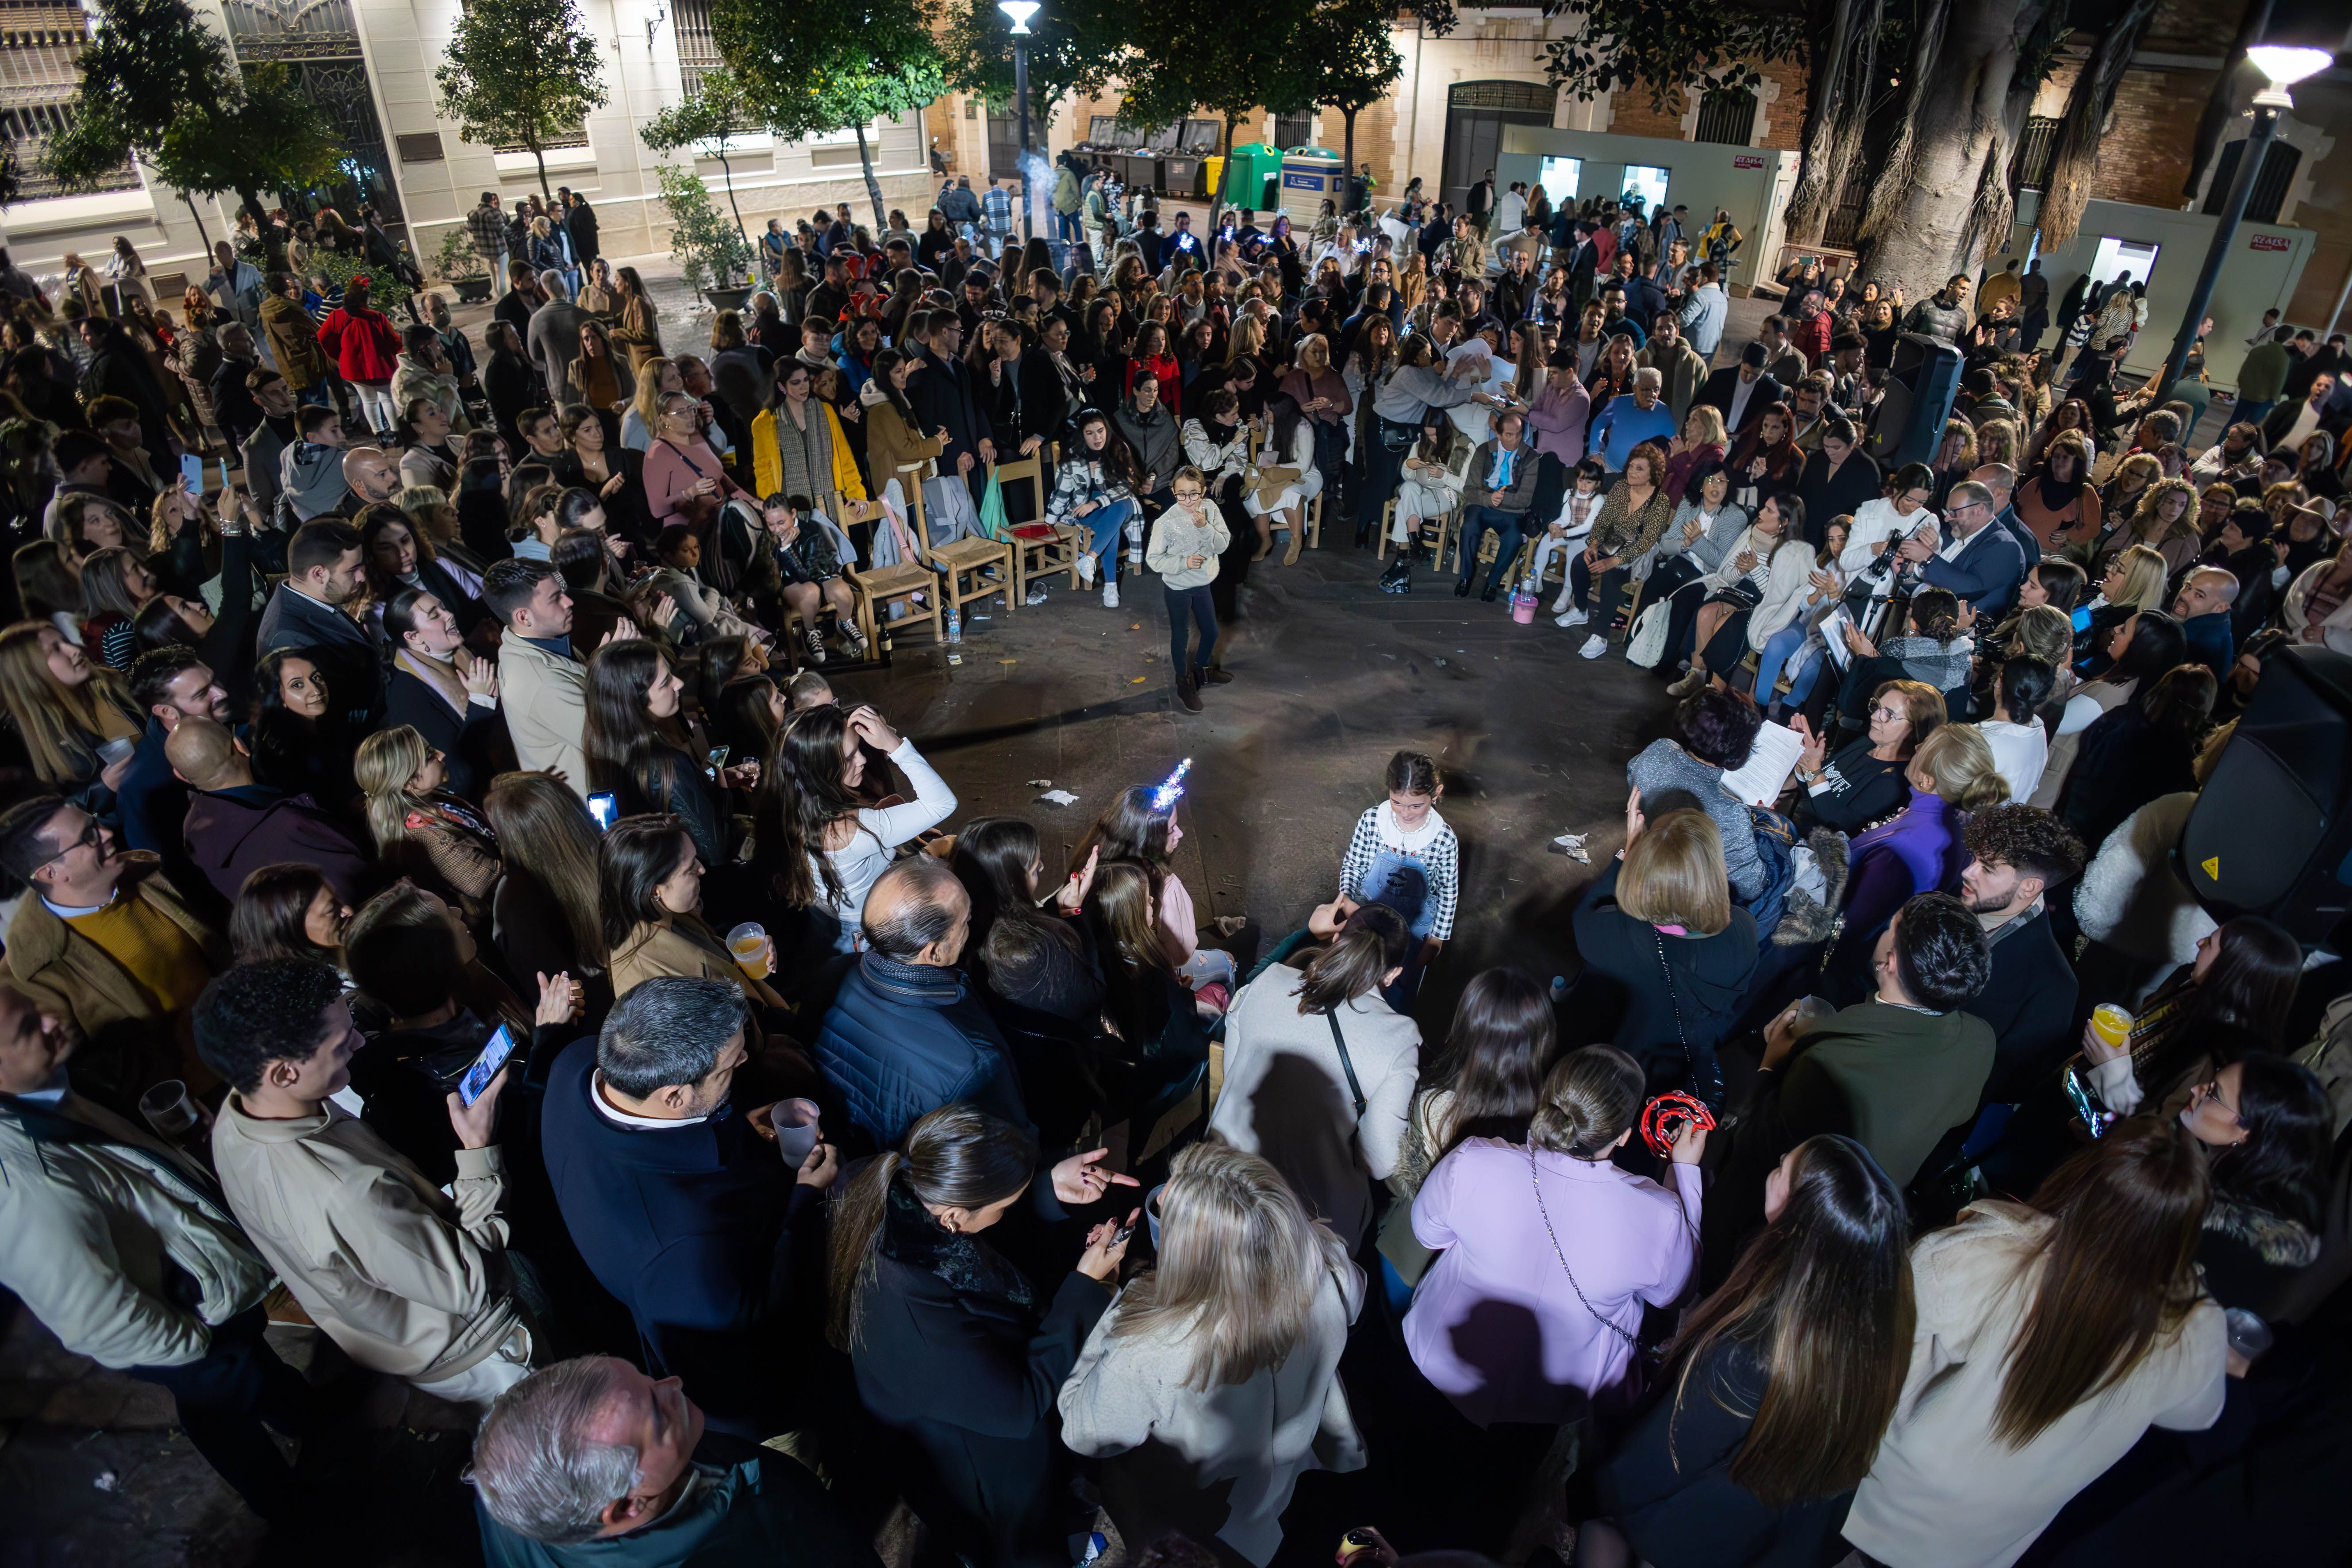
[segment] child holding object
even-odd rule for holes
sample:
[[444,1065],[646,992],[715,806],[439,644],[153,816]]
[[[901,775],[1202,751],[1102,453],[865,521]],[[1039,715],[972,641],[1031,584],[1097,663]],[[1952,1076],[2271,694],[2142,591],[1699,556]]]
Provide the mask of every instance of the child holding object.
[[[1198,468],[1187,466],[1178,470],[1171,485],[1175,503],[1154,520],[1147,552],[1148,564],[1160,575],[1171,626],[1171,664],[1179,700],[1188,711],[1202,711],[1201,685],[1230,681],[1230,674],[1213,666],[1219,628],[1210,593],[1222,552],[1230,546],[1232,534],[1216,503],[1208,499],[1206,478]],[[1200,632],[1197,651],[1187,651],[1191,640],[1187,616]]]

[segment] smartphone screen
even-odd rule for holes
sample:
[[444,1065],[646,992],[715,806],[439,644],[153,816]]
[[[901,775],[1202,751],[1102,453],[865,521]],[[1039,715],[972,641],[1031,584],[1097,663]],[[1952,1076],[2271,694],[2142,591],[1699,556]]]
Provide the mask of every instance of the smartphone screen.
[[219,470],[221,482],[221,489],[225,492],[228,489],[230,483],[230,471],[228,463],[224,458],[218,460],[217,465]]
[[462,1102],[469,1106],[477,1101],[513,1051],[515,1043],[508,1026],[501,1025],[486,1044],[480,1055],[467,1070],[458,1086],[458,1093]]
[[184,454],[179,460],[181,476],[190,494],[200,496],[204,493],[205,484],[202,458],[192,454]]
[[588,796],[588,805],[592,816],[601,831],[609,830],[618,818],[618,805],[616,794],[610,792],[598,792]]
[[730,753],[730,747],[722,745],[711,749],[708,754],[708,765],[714,770],[724,768]]

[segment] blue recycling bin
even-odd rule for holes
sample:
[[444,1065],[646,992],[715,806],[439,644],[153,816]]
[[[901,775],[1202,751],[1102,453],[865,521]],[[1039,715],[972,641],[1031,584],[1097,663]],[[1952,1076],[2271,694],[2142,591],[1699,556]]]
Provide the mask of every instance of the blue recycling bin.
[[1297,226],[1311,226],[1319,215],[1322,202],[1328,199],[1344,205],[1346,170],[1339,152],[1304,145],[1286,150],[1281,162],[1280,206]]

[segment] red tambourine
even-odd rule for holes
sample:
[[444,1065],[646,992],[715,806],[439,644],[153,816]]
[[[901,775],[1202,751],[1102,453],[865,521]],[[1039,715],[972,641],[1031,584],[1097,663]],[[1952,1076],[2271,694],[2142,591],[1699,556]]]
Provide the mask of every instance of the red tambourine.
[[1668,1091],[1649,1101],[1643,1110],[1639,1128],[1645,1143],[1660,1159],[1669,1158],[1674,1142],[1685,1124],[1693,1124],[1705,1132],[1713,1131],[1717,1124],[1714,1114],[1701,1100],[1682,1091]]

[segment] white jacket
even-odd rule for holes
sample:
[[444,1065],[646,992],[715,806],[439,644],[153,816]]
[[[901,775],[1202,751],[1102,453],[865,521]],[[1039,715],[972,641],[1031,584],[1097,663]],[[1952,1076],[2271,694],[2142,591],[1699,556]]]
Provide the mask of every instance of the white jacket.
[[1850,574],[1864,569],[1881,553],[1886,540],[1926,529],[1939,530],[1939,517],[1934,510],[1926,507],[1906,518],[1897,513],[1892,501],[1881,497],[1864,503],[1853,513],[1847,545],[1839,559],[1839,565]]
[[[1772,635],[1794,621],[1803,607],[1814,563],[1813,552],[1801,540],[1791,539],[1770,554],[1768,574],[1762,584],[1762,595],[1748,622],[1747,639],[1750,648],[1760,651]],[[1751,525],[1732,544],[1721,565],[1705,580],[1710,592],[1728,587],[1744,580],[1735,563],[1743,552],[1755,551],[1760,557],[1775,542]]]
[[[268,1289],[272,1271],[247,1240],[202,1166],[124,1119],[70,1092],[54,1108],[22,1100],[0,1110],[0,1279],[69,1350],[110,1368],[181,1365],[200,1360],[210,1349],[211,1329],[255,1305]],[[191,1310],[165,1295],[164,1267],[168,1261],[193,1279],[200,1298]]]

